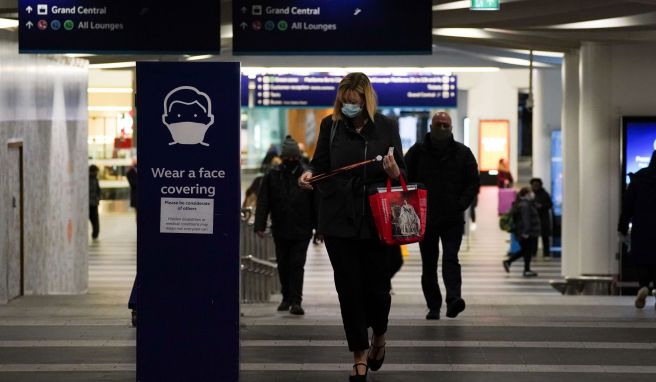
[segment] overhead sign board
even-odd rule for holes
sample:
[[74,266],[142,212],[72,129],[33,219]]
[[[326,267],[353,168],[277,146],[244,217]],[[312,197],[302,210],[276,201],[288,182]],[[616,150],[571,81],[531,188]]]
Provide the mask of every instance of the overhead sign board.
[[146,0],[114,1],[109,0],[19,0],[19,49],[21,53],[133,53],[182,54],[220,53],[220,1],[190,0],[181,2]]
[[[373,75],[369,77],[377,94],[379,106],[388,107],[457,107],[457,78],[453,75],[425,74],[416,74],[412,75]],[[305,76],[299,75],[258,75],[255,80],[255,106],[262,107],[328,107],[333,106],[339,83],[343,76],[317,73]]]
[[432,54],[432,0],[352,0],[346,1],[324,0],[234,0],[233,5],[233,51],[237,54],[269,54],[292,53],[331,54],[341,53],[352,54]]
[[500,9],[500,0],[472,0],[471,3],[471,10],[482,11],[496,11]]

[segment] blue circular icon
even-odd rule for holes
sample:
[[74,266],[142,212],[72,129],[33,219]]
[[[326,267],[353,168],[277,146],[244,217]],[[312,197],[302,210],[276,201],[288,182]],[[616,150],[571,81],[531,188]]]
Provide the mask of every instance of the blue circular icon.
[[265,24],[265,30],[268,31],[273,31],[275,28],[275,23],[272,21],[267,21]]
[[61,27],[61,22],[58,20],[52,20],[50,25],[53,30],[59,30]]

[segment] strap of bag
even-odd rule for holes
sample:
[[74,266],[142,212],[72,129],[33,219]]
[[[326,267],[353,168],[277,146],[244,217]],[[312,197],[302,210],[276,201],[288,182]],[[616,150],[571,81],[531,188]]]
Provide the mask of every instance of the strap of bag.
[[[401,184],[403,191],[406,192],[408,191],[407,186],[407,185],[404,178],[403,179],[403,175],[399,175],[399,180]],[[390,177],[388,177],[387,182],[387,191],[388,193],[391,192],[391,188],[392,178]]]
[[330,141],[329,148],[331,148],[336,133],[338,121],[333,121],[331,128]]

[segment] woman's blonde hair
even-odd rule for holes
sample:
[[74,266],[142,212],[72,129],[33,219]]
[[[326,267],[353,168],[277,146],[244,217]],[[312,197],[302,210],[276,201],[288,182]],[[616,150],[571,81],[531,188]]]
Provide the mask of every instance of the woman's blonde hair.
[[341,109],[343,105],[342,100],[343,96],[349,91],[354,91],[363,97],[366,110],[369,117],[373,122],[377,107],[377,97],[369,79],[364,73],[357,72],[347,74],[340,82],[337,93],[332,116],[333,121],[339,121],[342,117]]

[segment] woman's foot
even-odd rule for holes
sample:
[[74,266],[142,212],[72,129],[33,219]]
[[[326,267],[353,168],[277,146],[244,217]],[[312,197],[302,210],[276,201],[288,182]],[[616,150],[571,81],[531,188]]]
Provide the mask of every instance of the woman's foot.
[[351,374],[349,377],[349,382],[366,382],[368,372],[369,368],[367,364],[366,363],[358,362],[353,365],[352,369]]
[[367,357],[367,362],[369,367],[372,371],[376,371],[380,369],[384,362],[386,350],[385,349],[385,345],[386,345],[384,336],[376,336],[372,336],[371,345],[368,352]]

